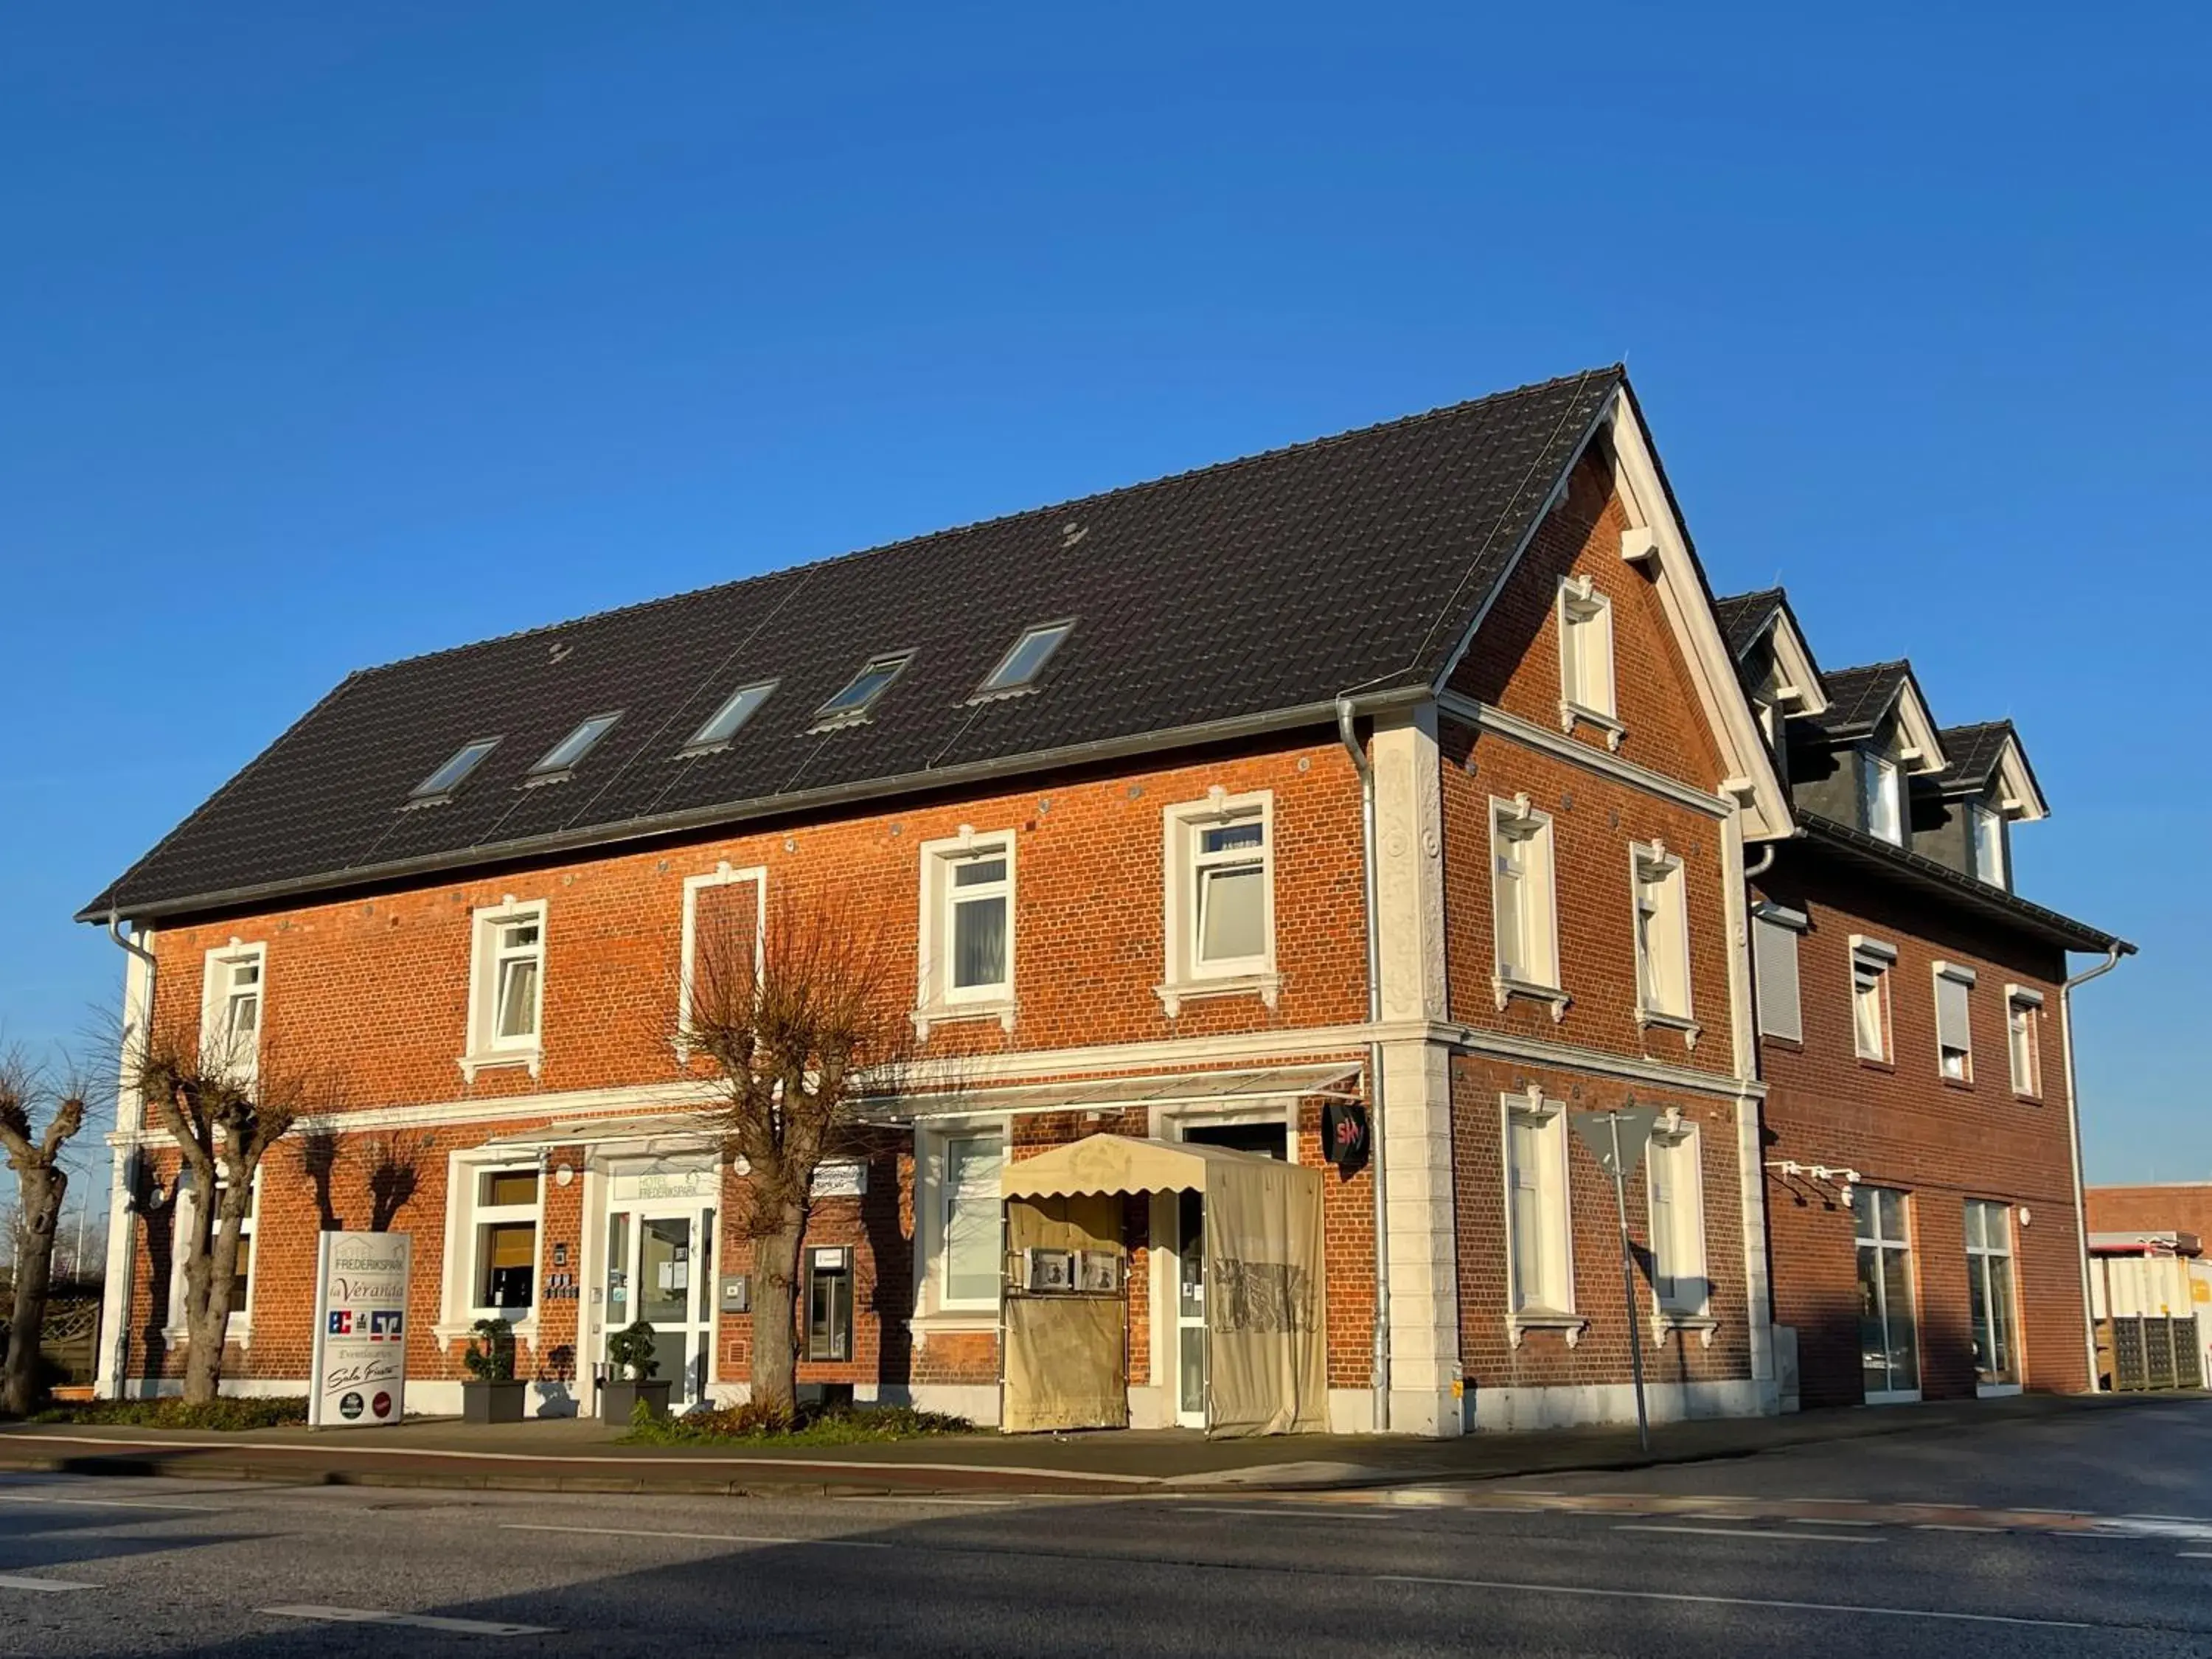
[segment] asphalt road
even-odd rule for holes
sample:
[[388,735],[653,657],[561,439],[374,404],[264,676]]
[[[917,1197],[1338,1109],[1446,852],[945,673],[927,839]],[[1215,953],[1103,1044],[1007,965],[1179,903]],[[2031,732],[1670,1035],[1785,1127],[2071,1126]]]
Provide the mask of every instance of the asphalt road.
[[0,1479],[0,1653],[31,1655],[503,1655],[957,1653],[1041,1656],[1140,1654],[1852,1655],[2212,1655],[2212,1404],[2191,1403],[1826,1446],[1650,1471],[1334,1495],[1091,1500],[699,1499],[423,1492],[38,1476]]

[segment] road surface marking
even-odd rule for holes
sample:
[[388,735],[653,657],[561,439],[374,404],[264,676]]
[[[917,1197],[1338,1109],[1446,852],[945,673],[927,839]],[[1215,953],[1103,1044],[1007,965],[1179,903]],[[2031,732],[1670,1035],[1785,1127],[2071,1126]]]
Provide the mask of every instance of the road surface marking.
[[1713,1595],[1561,1585],[1410,1575],[1376,1575],[1376,1582],[1419,1584],[1550,1595],[1620,1599],[1712,1606],[1723,1606],[1980,1623],[2053,1629],[2092,1630],[2101,1626],[2081,1622],[1941,1610],[1736,1597]]
[[876,1495],[844,1495],[832,1500],[841,1504],[868,1504],[983,1507],[1013,1507],[1024,1500],[1012,1498],[879,1494]]
[[79,1507],[137,1509],[204,1513],[227,1513],[222,1506],[167,1503],[147,1500],[80,1498],[46,1496],[18,1490],[0,1492],[0,1502],[29,1504],[47,1504]]
[[15,1589],[44,1592],[56,1592],[99,1589],[99,1585],[81,1582],[46,1579],[15,1574],[0,1574],[0,1589]]
[[1960,1523],[1917,1523],[1913,1529],[1954,1533],[1982,1534],[1998,1534],[2008,1530],[2002,1527]]
[[503,1523],[501,1529],[603,1537],[623,1537],[696,1541],[728,1542],[763,1546],[809,1546],[882,1550],[894,1547],[887,1542],[830,1538],[749,1535],[697,1532],[631,1529],[538,1523]]
[[2212,1552],[2199,1552],[2184,1551],[2177,1553],[2179,1559],[2212,1559]]
[[264,1615],[331,1622],[382,1624],[456,1633],[511,1637],[555,1632],[553,1628],[520,1624],[329,1606],[301,1604],[269,1607],[257,1610]]
[[1630,1523],[1615,1526],[1615,1530],[1726,1537],[1787,1540],[1792,1541],[1822,1542],[1869,1546],[1885,1541],[1880,1538],[1861,1535],[1836,1535],[1753,1528]]
[[1883,1524],[1877,1521],[1839,1516],[1826,1516],[1812,1517],[1793,1516],[1787,1518],[1791,1524],[1828,1526],[1844,1526],[1855,1528],[1871,1528]]

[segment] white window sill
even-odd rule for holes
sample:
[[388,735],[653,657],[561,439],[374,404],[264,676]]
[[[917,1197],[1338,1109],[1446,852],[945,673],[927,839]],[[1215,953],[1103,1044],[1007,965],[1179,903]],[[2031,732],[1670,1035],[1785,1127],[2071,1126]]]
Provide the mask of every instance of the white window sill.
[[1701,1024],[1692,1017],[1671,1013],[1654,1009],[1639,1007],[1635,1016],[1639,1029],[1657,1028],[1683,1032],[1686,1048],[1693,1050],[1702,1030]]
[[1275,971],[1257,971],[1247,973],[1197,977],[1158,984],[1154,988],[1169,1018],[1179,1017],[1183,1002],[1209,998],[1256,994],[1270,1011],[1278,1007],[1283,976]]
[[1560,705],[1561,730],[1571,734],[1577,724],[1591,726],[1602,732],[1609,751],[1618,751],[1625,739],[1626,727],[1618,718],[1571,701],[1563,700]]
[[1559,988],[1494,975],[1492,981],[1497,1009],[1502,1012],[1516,998],[1535,1000],[1547,1004],[1555,1024],[1561,1021],[1572,1000]]
[[1989,1383],[1977,1382],[1977,1397],[1983,1399],[2010,1397],[2022,1394],[2022,1385],[2017,1382],[2007,1383]]
[[[251,1348],[253,1328],[250,1319],[240,1316],[234,1315],[229,1317],[225,1337],[226,1346],[235,1346],[242,1349]],[[164,1326],[161,1334],[165,1345],[173,1348],[185,1346],[189,1340],[188,1328],[184,1324]]]
[[1668,1333],[1673,1332],[1686,1336],[1692,1332],[1697,1334],[1701,1347],[1711,1348],[1719,1326],[1718,1319],[1710,1315],[1661,1310],[1652,1315],[1651,1326],[1655,1344],[1663,1346]]
[[979,1306],[973,1309],[964,1308],[945,1310],[912,1316],[906,1322],[909,1330],[919,1334],[984,1332],[996,1333],[1000,1328],[1001,1316],[996,1310]]
[[480,1070],[522,1066],[534,1080],[540,1075],[542,1066],[542,1045],[495,1049],[465,1054],[456,1059],[466,1083],[473,1085]]
[[1512,1346],[1519,1347],[1526,1333],[1532,1330],[1549,1330],[1562,1333],[1570,1348],[1577,1347],[1589,1322],[1587,1318],[1569,1312],[1531,1308],[1510,1313],[1506,1318]]
[[917,1039],[927,1040],[933,1025],[964,1022],[996,1021],[1006,1033],[1012,1035],[1015,1026],[1018,1005],[1010,998],[936,1004],[914,1009],[911,1017]]

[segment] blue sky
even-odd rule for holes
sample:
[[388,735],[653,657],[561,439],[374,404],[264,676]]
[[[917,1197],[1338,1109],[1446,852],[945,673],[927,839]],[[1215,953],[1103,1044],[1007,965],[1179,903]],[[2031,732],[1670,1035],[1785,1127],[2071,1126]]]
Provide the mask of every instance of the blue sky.
[[2206,894],[2189,852],[2212,804],[2191,732],[2208,614],[2197,392],[2207,343],[2203,17],[2179,7],[1929,9],[1440,8],[585,6],[80,5],[19,12],[0,56],[0,591],[14,628],[0,663],[12,739],[0,753],[0,1017],[20,1038],[69,1034],[118,994],[119,955],[70,914],[350,668],[1240,454],[1626,356],[1717,588],[1784,580],[1827,664],[1911,654],[1941,720],[2014,717],[2057,812],[2015,837],[2023,890],[2141,942],[2144,955],[2081,994],[2077,1030],[2092,1178],[2212,1176],[2212,1131],[2189,1043],[2212,989]]

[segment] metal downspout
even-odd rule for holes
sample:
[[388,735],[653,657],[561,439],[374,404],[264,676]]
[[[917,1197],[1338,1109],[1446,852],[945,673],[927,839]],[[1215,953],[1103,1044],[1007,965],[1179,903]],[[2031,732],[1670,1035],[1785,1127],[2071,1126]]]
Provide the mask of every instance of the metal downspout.
[[[111,1241],[118,1224],[122,1231],[125,1269],[118,1283],[110,1282],[105,1301],[117,1304],[102,1308],[103,1322],[112,1332],[112,1371],[109,1378],[110,1398],[121,1398],[129,1365],[129,1300],[137,1249],[136,1215],[125,1188],[124,1170],[132,1149],[119,1145],[115,1150],[111,1176],[109,1224]],[[118,1081],[117,1130],[136,1136],[143,1123],[136,1121],[126,1126],[121,1121],[121,1104],[132,1070],[131,1047],[135,1036],[143,1051],[153,1006],[156,959],[152,951],[122,933],[120,914],[111,908],[106,927],[112,941],[145,968],[144,994],[136,1034],[131,1029],[127,970],[124,1026],[118,1036],[118,1060],[122,1073]],[[115,1251],[111,1242],[107,1277],[115,1279],[112,1268]],[[143,1102],[137,1105],[137,1115],[143,1119]]]
[[2112,970],[2132,947],[2118,941],[2107,947],[2105,961],[2063,981],[2061,987],[2061,1030],[2068,1098],[2070,1154],[2082,1304],[2082,1328],[2089,1393],[2097,1392],[2096,1347],[2087,1253],[2087,1234],[2081,1146],[2080,1116],[2071,1030],[2071,994],[2075,988]]
[[[1381,1043],[1370,1037],[1368,1046],[1369,1102],[1371,1119],[1370,1161],[1373,1181],[1376,1245],[1373,1366],[1375,1382],[1373,1425],[1376,1433],[1390,1431],[1389,1271],[1384,1172],[1384,1141]],[[1354,706],[1350,697],[1340,697],[1336,703],[1340,738],[1361,781],[1364,928],[1369,1025],[1370,1030],[1381,1021],[1380,971],[1376,857],[1376,793],[1372,763],[1360,743],[1355,728]]]

